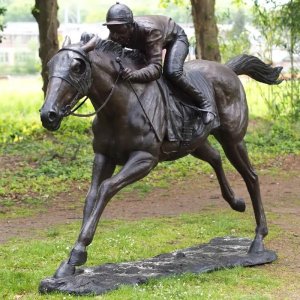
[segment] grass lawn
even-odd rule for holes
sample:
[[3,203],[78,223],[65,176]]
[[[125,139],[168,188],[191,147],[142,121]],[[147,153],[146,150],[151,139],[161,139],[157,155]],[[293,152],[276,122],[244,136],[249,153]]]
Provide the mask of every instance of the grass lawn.
[[[252,237],[253,225],[253,218],[251,213],[244,215],[232,212],[223,211],[218,214],[213,213],[197,214],[187,214],[176,217],[149,219],[137,221],[102,221],[95,239],[89,249],[89,259],[87,265],[98,265],[104,263],[138,260],[205,242],[217,236],[235,235],[239,236]],[[102,296],[95,297],[98,299],[269,299],[270,295],[285,283],[261,266],[257,268],[238,268],[200,275],[188,274],[157,280],[152,280],[147,284],[139,286],[126,286]],[[55,295],[41,296],[37,291],[38,286],[41,279],[51,276],[61,261],[66,258],[79,229],[79,223],[75,221],[72,225],[58,227],[42,231],[38,239],[22,240],[14,240],[0,246],[0,299],[17,299],[17,294],[22,299],[77,299],[77,297],[59,294]],[[273,227],[269,239],[276,238],[280,232]],[[92,297],[84,296],[79,299],[88,299]]]

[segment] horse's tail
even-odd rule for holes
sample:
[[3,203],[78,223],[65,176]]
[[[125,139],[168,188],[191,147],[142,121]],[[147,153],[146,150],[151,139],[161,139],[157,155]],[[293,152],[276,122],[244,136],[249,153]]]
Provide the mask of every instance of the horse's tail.
[[260,82],[265,83],[270,85],[274,84],[278,84],[283,81],[278,78],[283,67],[271,67],[270,65],[266,64],[258,58],[254,56],[244,54],[236,57],[225,63],[231,69],[238,75],[247,75],[252,78]]

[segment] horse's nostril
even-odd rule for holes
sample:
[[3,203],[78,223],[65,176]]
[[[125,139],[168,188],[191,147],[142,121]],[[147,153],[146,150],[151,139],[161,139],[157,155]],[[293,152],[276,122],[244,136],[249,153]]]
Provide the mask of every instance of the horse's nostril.
[[57,117],[57,113],[53,111],[50,111],[48,114],[48,118],[50,122],[51,122],[55,121]]

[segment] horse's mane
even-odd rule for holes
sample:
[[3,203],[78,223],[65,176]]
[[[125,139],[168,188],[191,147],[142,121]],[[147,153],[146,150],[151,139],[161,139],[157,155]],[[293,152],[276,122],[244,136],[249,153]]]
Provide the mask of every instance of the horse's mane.
[[95,51],[98,51],[112,53],[116,55],[117,56],[122,57],[131,61],[134,63],[141,64],[145,64],[145,55],[138,50],[132,50],[124,48],[119,44],[113,41],[109,40],[105,40],[99,39],[99,40],[95,48]]
[[[119,44],[111,40],[101,39],[99,38],[97,42],[96,46],[94,50],[97,54],[101,52],[111,53],[122,58],[127,59],[134,63],[135,64],[140,64],[144,65],[146,62],[145,55],[138,50],[133,50],[125,48],[124,48]],[[81,36],[80,42],[84,44],[88,42],[93,36],[93,34],[89,34],[85,33]]]

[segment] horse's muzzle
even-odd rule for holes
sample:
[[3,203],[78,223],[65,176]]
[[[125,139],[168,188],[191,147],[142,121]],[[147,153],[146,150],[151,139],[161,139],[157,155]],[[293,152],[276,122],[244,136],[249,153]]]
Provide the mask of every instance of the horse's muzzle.
[[53,110],[46,110],[42,108],[40,112],[40,115],[43,127],[51,131],[55,131],[59,129],[61,123],[62,117],[59,113],[52,109]]

